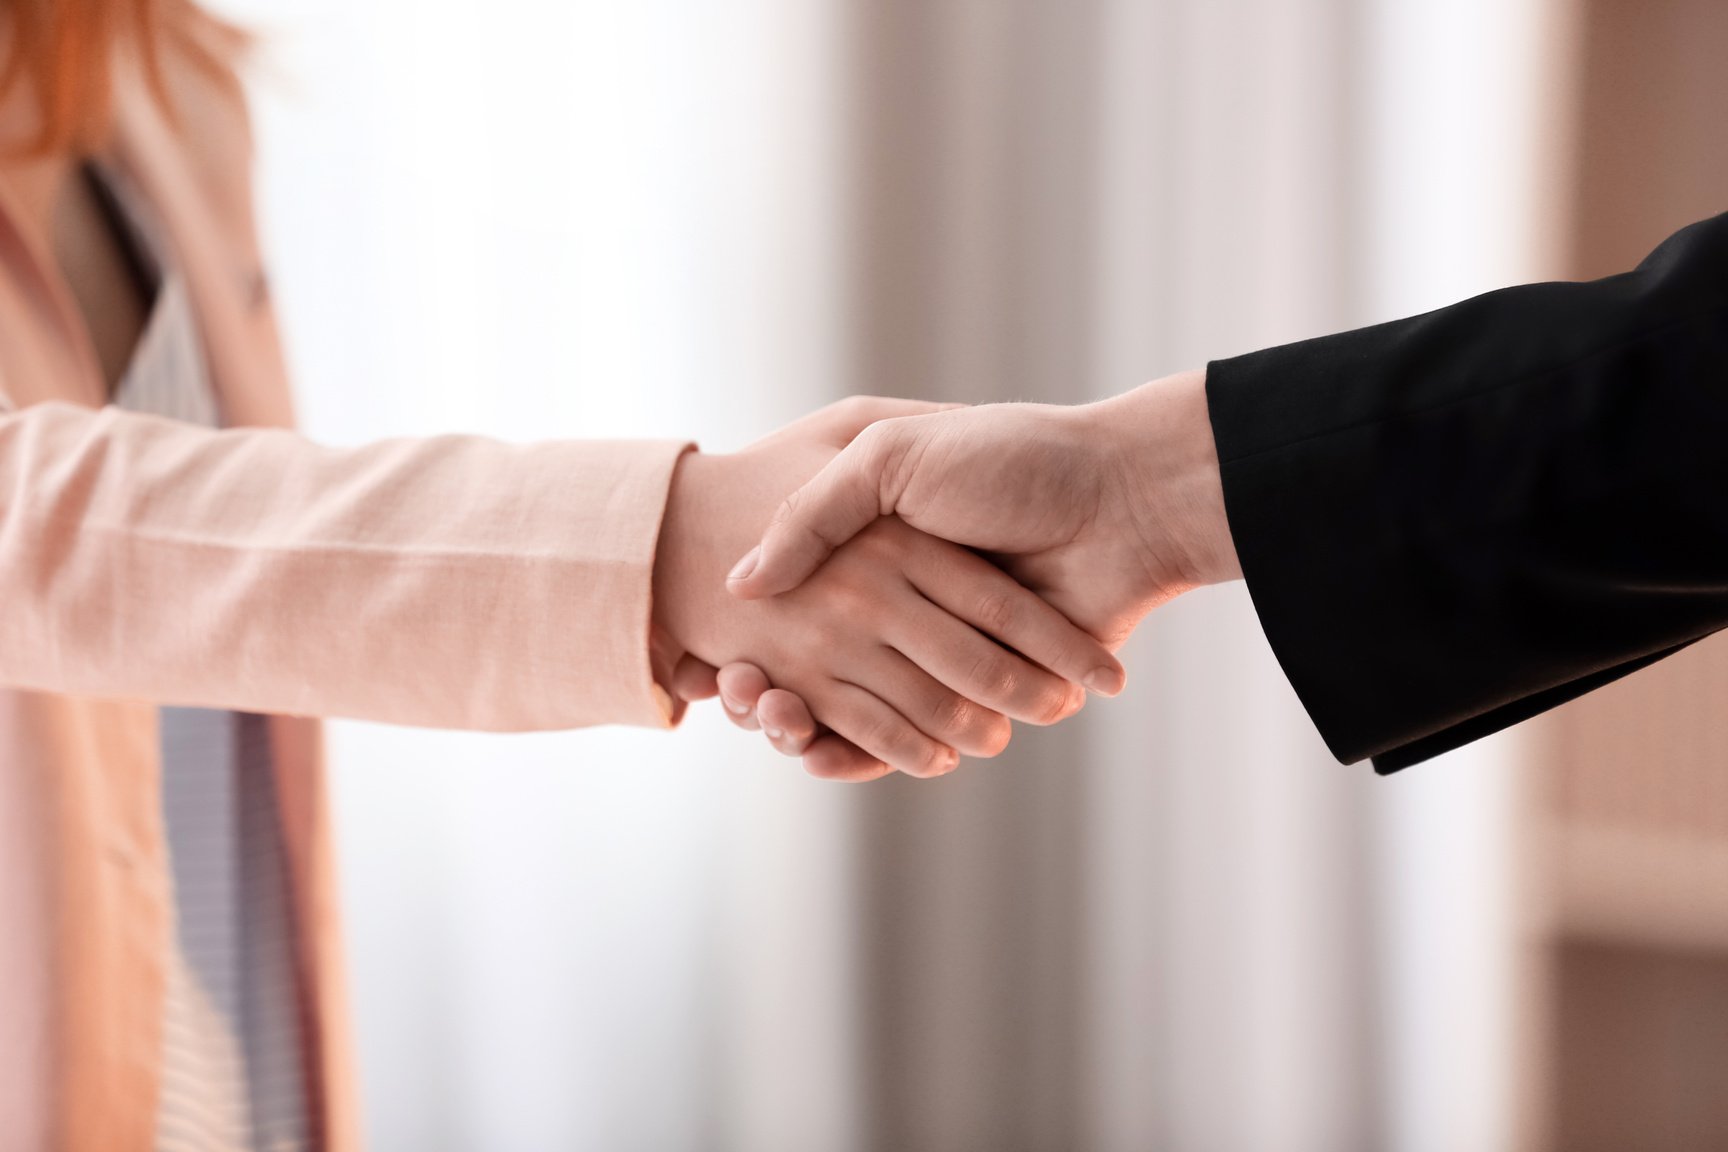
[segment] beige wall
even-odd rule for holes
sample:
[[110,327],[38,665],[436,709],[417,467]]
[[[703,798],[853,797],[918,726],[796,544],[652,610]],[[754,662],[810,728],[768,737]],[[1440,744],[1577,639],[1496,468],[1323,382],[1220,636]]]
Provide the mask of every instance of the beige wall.
[[[1529,909],[1531,1042],[1527,1074],[1533,1147],[1707,1149],[1728,1143],[1728,862],[1728,641],[1717,636],[1533,724],[1540,751],[1526,814],[1532,901]],[[1577,68],[1572,105],[1573,160],[1559,212],[1568,222],[1564,267],[1568,275],[1590,277],[1626,270],[1674,229],[1728,208],[1728,7],[1710,0],[1577,0]]]

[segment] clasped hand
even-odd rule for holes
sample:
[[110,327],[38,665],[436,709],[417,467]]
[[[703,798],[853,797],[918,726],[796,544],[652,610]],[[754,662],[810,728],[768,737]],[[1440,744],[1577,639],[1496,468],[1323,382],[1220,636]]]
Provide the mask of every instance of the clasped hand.
[[674,475],[654,573],[655,625],[687,654],[674,677],[674,690],[686,699],[712,694],[713,668],[730,664],[729,677],[757,667],[829,730],[807,749],[808,768],[819,776],[857,780],[897,770],[916,776],[940,775],[957,767],[959,755],[994,756],[1008,744],[1011,720],[1049,725],[1081,708],[1088,677],[1120,684],[1122,669],[1108,649],[997,567],[966,548],[915,529],[900,518],[874,518],[809,579],[779,595],[746,601],[728,593],[726,572],[760,534],[786,495],[813,477],[862,430],[882,417],[935,410],[933,405],[860,398],[831,406],[734,455],[686,455]]
[[830,407],[733,456],[687,456],[674,481],[655,574],[656,623],[688,653],[674,677],[674,691],[689,700],[720,693],[735,721],[767,729],[771,740],[820,777],[865,781],[895,770],[926,777],[953,770],[960,754],[992,757],[1008,744],[1011,720],[1050,724],[1079,711],[1087,692],[1119,693],[1126,675],[1112,653],[1152,608],[1191,587],[1236,576],[1204,397],[1204,373],[1169,377],[1112,400],[1076,407],[1011,404],[970,408],[859,397]]

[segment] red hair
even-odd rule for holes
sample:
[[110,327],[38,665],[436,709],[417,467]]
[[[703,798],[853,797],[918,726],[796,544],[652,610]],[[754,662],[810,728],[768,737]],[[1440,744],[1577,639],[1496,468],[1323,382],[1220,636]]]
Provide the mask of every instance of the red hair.
[[187,63],[216,79],[233,82],[233,66],[248,40],[244,32],[204,11],[194,0],[1,0],[11,12],[11,52],[0,75],[0,92],[23,80],[35,87],[41,112],[41,130],[34,146],[42,151],[98,149],[111,127],[114,67],[117,59],[129,54],[138,61],[153,92],[172,116],[173,105],[166,76],[170,63]]

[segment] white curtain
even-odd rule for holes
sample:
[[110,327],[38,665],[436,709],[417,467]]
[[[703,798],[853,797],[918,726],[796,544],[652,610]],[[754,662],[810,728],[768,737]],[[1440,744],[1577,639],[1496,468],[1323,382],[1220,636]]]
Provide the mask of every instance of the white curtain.
[[[379,0],[308,0],[240,9],[266,37],[259,85],[265,218],[307,429],[329,442],[451,431],[530,437],[691,437],[718,451],[738,446],[838,392],[835,121],[840,117],[828,9],[780,0],[628,3],[508,0],[478,6]],[[759,1133],[815,1133],[822,1148],[850,1129],[853,1008],[844,790],[819,788],[705,709],[675,736],[617,730],[503,739],[333,724],[337,808],[365,1103],[372,1144],[384,1150],[768,1147]]]
[[[260,97],[266,230],[309,431],[330,442],[461,429],[509,437],[687,436],[724,451],[846,391],[1079,402],[1218,355],[1391,316],[1520,277],[1534,258],[1519,234],[1534,212],[1524,173],[1539,2],[1355,0],[497,0],[485,6],[382,0],[229,1],[267,36]],[[504,739],[334,724],[338,817],[368,1127],[377,1149],[1284,1150],[1504,1148],[1505,748],[1478,749],[1388,782],[1330,761],[1260,638],[1244,588],[1200,592],[1160,613],[1130,645],[1131,691],[1057,731],[1024,730],[1008,755],[933,784],[823,787],[705,710],[674,736],[613,730]]]

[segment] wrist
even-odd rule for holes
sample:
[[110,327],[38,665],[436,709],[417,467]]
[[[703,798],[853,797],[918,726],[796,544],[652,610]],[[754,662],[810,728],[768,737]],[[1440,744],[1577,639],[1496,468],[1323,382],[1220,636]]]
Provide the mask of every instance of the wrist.
[[1204,368],[1164,377],[1095,405],[1094,422],[1112,465],[1113,486],[1139,550],[1139,561],[1163,599],[1197,587],[1242,578],[1226,515],[1219,463],[1206,400]]
[[679,462],[670,485],[653,569],[653,623],[687,652],[716,666],[744,656],[734,645],[739,638],[740,621],[753,612],[726,590],[726,575],[739,556],[760,539],[779,503],[817,472],[834,454],[834,448],[795,440],[725,454],[686,453]]
[[680,652],[693,652],[702,645],[699,637],[691,635],[699,610],[695,593],[701,587],[715,549],[704,527],[713,523],[704,499],[719,486],[716,471],[720,458],[694,451],[685,453],[677,463],[669,488],[656,548],[652,577],[652,624],[657,635],[670,639]]

